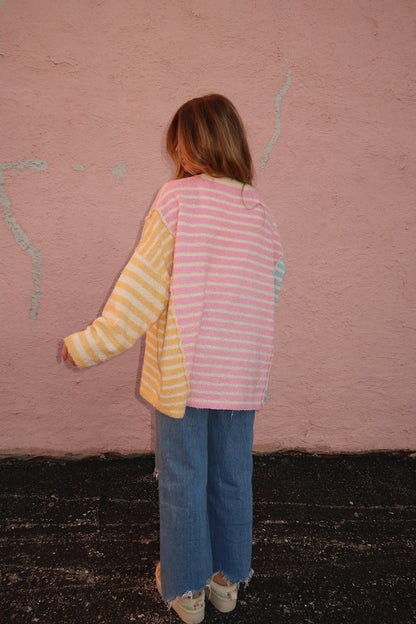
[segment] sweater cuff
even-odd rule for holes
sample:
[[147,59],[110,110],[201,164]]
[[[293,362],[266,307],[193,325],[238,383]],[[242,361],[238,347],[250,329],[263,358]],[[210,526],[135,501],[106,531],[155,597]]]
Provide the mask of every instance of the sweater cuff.
[[64,342],[67,347],[69,354],[75,363],[77,367],[81,369],[84,368],[88,368],[90,364],[88,364],[83,360],[75,347],[74,343],[73,338],[76,334],[72,334],[64,338]]

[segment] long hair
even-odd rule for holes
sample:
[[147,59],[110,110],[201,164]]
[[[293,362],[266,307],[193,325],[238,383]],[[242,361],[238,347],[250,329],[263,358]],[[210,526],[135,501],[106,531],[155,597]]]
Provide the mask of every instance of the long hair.
[[[168,128],[166,139],[166,149],[176,165],[177,169],[174,179],[178,179],[192,175],[196,172],[205,173],[215,177],[225,176],[239,181],[244,184],[252,184],[253,172],[253,166],[245,131],[242,121],[235,107],[226,97],[216,94],[212,94],[190,100],[181,106],[175,114]],[[183,163],[184,158],[191,166],[191,172],[189,166],[185,169]]]

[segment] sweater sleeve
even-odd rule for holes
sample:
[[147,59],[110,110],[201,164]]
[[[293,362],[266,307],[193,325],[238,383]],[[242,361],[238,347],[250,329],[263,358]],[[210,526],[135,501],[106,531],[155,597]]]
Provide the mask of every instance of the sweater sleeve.
[[138,338],[151,328],[168,305],[170,294],[170,280],[174,243],[174,239],[157,210],[152,210],[147,218],[140,242],[131,258],[121,274],[104,308],[102,315],[83,331],[71,335],[65,338],[65,343],[72,358],[79,368],[86,368],[108,360],[122,353],[134,345]]

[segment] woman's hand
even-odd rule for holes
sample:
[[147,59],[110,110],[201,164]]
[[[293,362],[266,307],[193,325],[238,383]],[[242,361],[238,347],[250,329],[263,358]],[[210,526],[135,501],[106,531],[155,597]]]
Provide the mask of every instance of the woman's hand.
[[62,356],[62,358],[65,362],[68,358],[69,360],[73,366],[77,366],[76,365],[74,361],[68,351],[66,344],[64,343],[61,354]]

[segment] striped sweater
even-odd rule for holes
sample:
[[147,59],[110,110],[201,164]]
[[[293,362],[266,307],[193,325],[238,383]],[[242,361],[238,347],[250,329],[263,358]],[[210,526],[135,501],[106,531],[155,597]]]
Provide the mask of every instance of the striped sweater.
[[162,187],[146,220],[140,243],[122,273],[100,317],[83,331],[64,338],[68,351],[79,368],[86,368],[107,360],[129,349],[143,333],[148,332],[140,388],[141,395],[161,412],[175,418],[182,418],[186,406],[221,409],[256,410],[264,407],[273,352],[274,312],[285,270],[279,233],[272,216],[254,189],[227,179],[215,179],[203,174],[169,182]]

